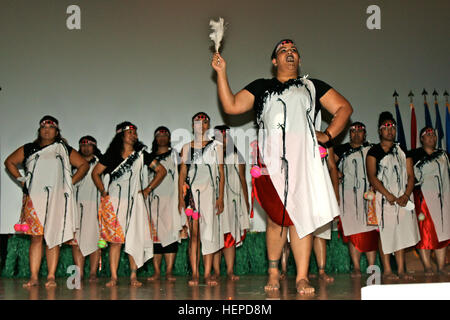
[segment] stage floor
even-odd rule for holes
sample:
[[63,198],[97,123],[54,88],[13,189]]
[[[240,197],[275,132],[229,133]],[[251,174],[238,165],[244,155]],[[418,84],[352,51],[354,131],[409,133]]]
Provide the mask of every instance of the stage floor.
[[[45,279],[41,279],[39,286],[27,289],[21,287],[27,279],[14,279],[0,278],[0,300],[328,300],[359,300],[361,296],[361,287],[366,286],[368,275],[353,280],[349,274],[337,274],[333,283],[328,284],[321,280],[311,278],[311,283],[316,289],[316,293],[312,296],[297,295],[295,288],[295,276],[290,276],[281,282],[281,290],[270,293],[263,292],[267,277],[262,275],[249,275],[241,276],[239,281],[230,281],[222,277],[218,286],[212,287],[206,285],[201,281],[199,287],[189,287],[187,283],[188,277],[179,276],[175,282],[170,282],[163,279],[159,281],[147,282],[145,278],[139,280],[143,282],[143,286],[139,288],[130,287],[128,278],[120,278],[117,287],[111,288],[104,287],[108,278],[99,278],[98,283],[90,283],[86,280],[82,282],[81,289],[68,289],[65,277],[57,279],[57,288],[45,289]],[[415,280],[410,282],[400,281],[381,281],[386,284],[450,282],[450,276],[438,276],[426,277],[421,273],[414,273]]]

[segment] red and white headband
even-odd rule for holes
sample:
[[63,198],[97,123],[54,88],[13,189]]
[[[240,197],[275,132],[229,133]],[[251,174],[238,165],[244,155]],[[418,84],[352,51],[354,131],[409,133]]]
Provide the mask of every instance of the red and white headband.
[[116,133],[120,133],[127,130],[137,130],[137,127],[133,125],[129,125],[127,126],[126,126],[117,130]]

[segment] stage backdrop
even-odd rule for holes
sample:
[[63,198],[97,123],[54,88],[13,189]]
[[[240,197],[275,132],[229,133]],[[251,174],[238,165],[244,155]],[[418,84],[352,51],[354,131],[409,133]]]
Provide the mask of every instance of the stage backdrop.
[[[271,77],[270,53],[278,40],[288,37],[295,40],[300,50],[302,62],[301,73],[326,81],[347,98],[355,109],[352,119],[367,123],[369,140],[377,142],[376,121],[380,111],[389,110],[395,114],[392,94],[395,88],[400,94],[399,101],[407,138],[409,142],[409,89],[414,91],[419,130],[424,124],[421,92],[424,87],[431,93],[435,87],[438,92],[442,116],[445,120],[443,91],[449,89],[449,1],[423,1],[419,0],[373,1],[360,0],[278,1],[245,0],[235,1],[198,0],[194,1],[94,0],[85,1],[47,0],[34,1],[0,0],[0,109],[0,158],[2,162],[15,149],[35,138],[39,119],[47,113],[59,119],[63,136],[76,148],[80,136],[90,134],[97,138],[100,148],[104,151],[112,138],[116,124],[127,119],[137,124],[140,139],[150,146],[157,125],[166,125],[172,130],[183,128],[190,132],[190,118],[196,112],[202,110],[210,114],[213,125],[225,123],[246,130],[253,127],[252,114],[230,117],[220,111],[210,59],[209,20],[221,16],[229,23],[221,51],[228,64],[228,73],[232,89],[235,93],[256,78]],[[19,215],[21,192],[2,167],[0,181],[0,233],[11,233]],[[258,209],[252,223],[252,231],[265,230],[264,213]],[[178,148],[184,141],[179,135],[173,145]],[[245,142],[249,143],[255,136],[249,133]],[[80,11],[73,11],[70,5],[77,5]],[[68,29],[79,22],[80,29]],[[430,111],[434,122],[434,107]],[[371,5],[377,6],[373,12]]]

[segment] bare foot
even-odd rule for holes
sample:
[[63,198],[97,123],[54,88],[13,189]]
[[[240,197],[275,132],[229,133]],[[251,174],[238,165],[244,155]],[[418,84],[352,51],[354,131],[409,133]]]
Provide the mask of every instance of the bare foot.
[[47,280],[46,284],[45,282],[45,287],[47,288],[56,287],[57,285],[54,277],[48,277]]
[[176,279],[171,273],[167,273],[166,276],[165,275],[167,281],[176,281]]
[[433,269],[429,268],[426,268],[424,272],[425,276],[433,276],[434,274]]
[[328,283],[334,282],[334,278],[328,275],[323,271],[324,272],[319,272],[319,279],[322,280],[323,280]]
[[29,281],[23,284],[23,288],[28,288],[38,286],[38,279],[33,279],[32,277]]
[[199,284],[199,279],[197,275],[196,277],[192,277],[192,279],[188,281],[188,285],[192,287],[193,286],[198,286]]
[[361,271],[358,269],[354,269],[351,273],[351,278],[361,278],[362,276]]
[[265,287],[264,288],[265,291],[269,291],[278,290],[280,289],[280,282],[279,284],[280,275],[278,270],[277,270],[274,272],[269,273],[269,276],[268,281]]
[[450,271],[448,270],[441,270],[443,269],[439,270],[438,268],[438,275],[443,276],[450,276]]
[[400,277],[391,272],[393,271],[387,271],[383,273],[383,278],[387,280],[398,280],[399,278]]
[[111,279],[107,284],[106,282],[106,287],[113,287],[117,286],[117,279],[113,278],[111,278]]
[[302,294],[309,295],[314,294],[315,290],[314,287],[312,287],[307,279],[301,279],[296,282],[297,293]]
[[227,275],[227,279],[232,281],[236,281],[240,279],[241,278],[233,273]]
[[98,282],[98,278],[97,278],[96,274],[91,274],[89,277],[89,282],[92,283]]
[[402,280],[415,280],[415,278],[411,275],[406,272],[402,272],[398,274],[399,278]]
[[147,281],[153,281],[160,280],[160,274],[158,273],[156,273],[152,276],[147,278]]
[[205,283],[209,286],[214,286],[218,285],[218,281],[216,276],[208,276],[210,277],[205,276]]
[[130,279],[130,286],[133,287],[141,287],[142,285],[143,284],[134,277],[133,277],[131,278]]

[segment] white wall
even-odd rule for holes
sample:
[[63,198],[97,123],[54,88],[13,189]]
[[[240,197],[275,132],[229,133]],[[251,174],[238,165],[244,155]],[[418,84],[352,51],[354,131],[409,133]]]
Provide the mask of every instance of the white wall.
[[[37,1],[0,0],[0,113],[0,158],[2,162],[12,151],[35,138],[39,119],[47,113],[59,119],[63,135],[75,148],[80,136],[87,134],[95,135],[103,152],[112,138],[117,123],[127,119],[137,124],[140,139],[150,146],[154,129],[163,124],[171,129],[190,128],[190,117],[202,109],[210,114],[213,126],[225,122],[248,130],[252,125],[251,115],[227,117],[220,111],[210,61],[209,19],[223,16],[229,24],[222,53],[228,63],[228,72],[232,89],[237,91],[256,78],[271,77],[270,54],[275,43],[282,38],[289,37],[294,39],[301,51],[302,73],[324,80],[345,96],[356,109],[351,119],[364,121],[369,129],[368,139],[378,141],[375,128],[378,115],[383,110],[394,112],[392,94],[395,88],[400,94],[399,100],[407,137],[409,142],[409,111],[407,94],[411,89],[416,95],[415,101],[419,130],[424,124],[421,92],[424,87],[431,93],[435,87],[440,94],[441,116],[445,119],[442,92],[449,89],[449,22],[450,1],[366,1],[362,0],[276,1],[253,0],[229,1],[204,0],[164,1],[143,0]],[[0,180],[0,233],[13,232],[12,226],[18,220],[21,198],[20,192],[2,168]],[[66,9],[72,3],[81,7],[81,30],[68,30],[66,26]],[[370,30],[366,28],[367,6],[377,4],[381,9],[381,30]],[[264,230],[264,215],[259,209],[252,230]],[[434,106],[431,113],[434,122]]]

